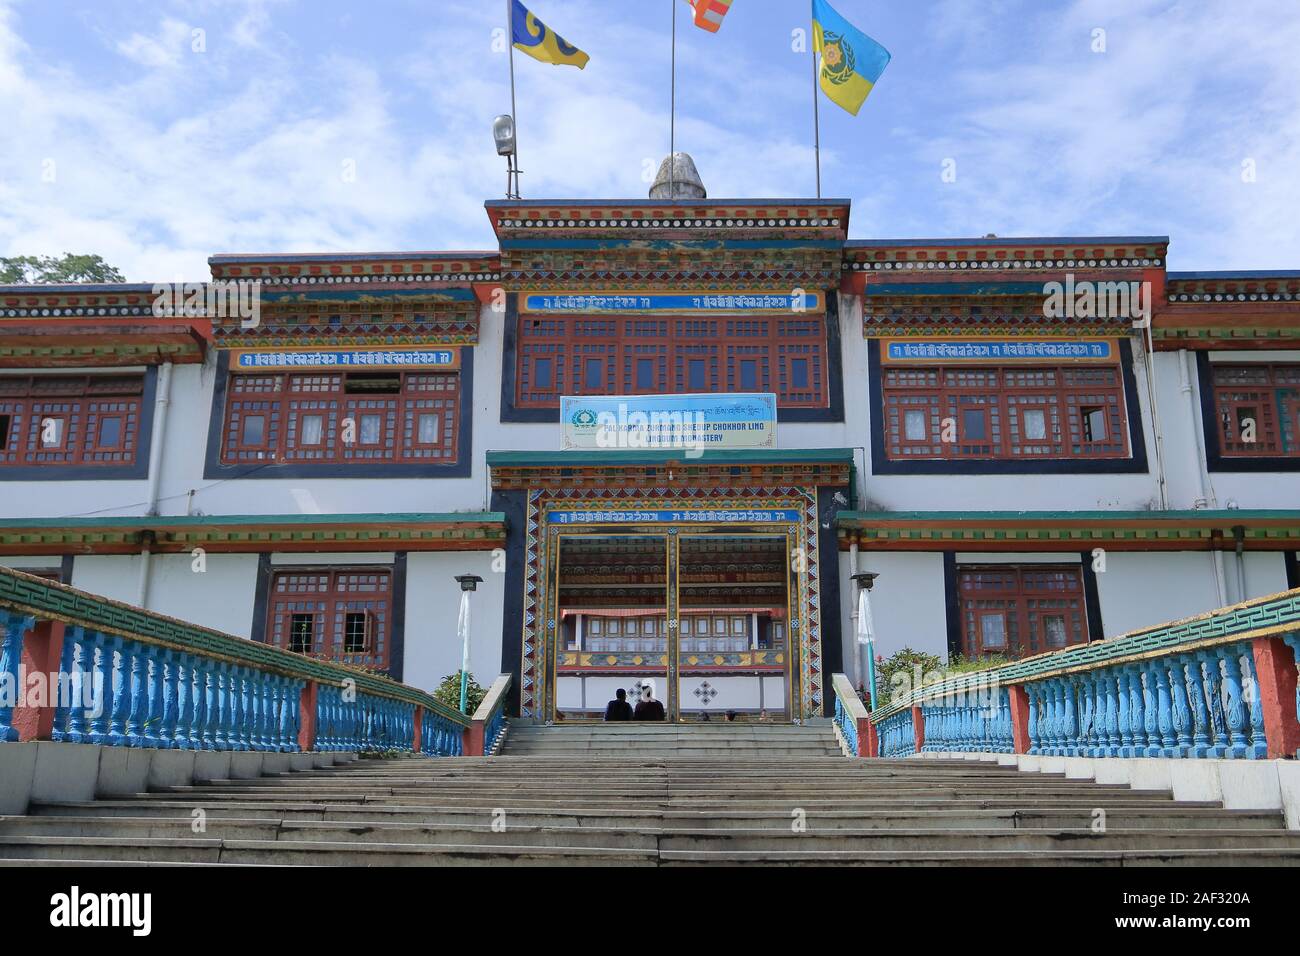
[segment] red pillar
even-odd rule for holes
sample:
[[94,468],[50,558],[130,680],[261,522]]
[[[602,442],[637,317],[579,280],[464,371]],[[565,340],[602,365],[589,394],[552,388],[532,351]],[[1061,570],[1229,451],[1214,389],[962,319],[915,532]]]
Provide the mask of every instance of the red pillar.
[[912,706],[912,718],[914,730],[915,742],[915,749],[918,754],[922,752],[925,738],[925,729],[924,720],[921,708],[918,706]]
[[1252,654],[1258,681],[1258,690],[1266,736],[1268,758],[1281,758],[1294,757],[1300,748],[1300,724],[1297,720],[1296,707],[1297,671],[1294,651],[1279,637],[1262,637],[1252,640]]
[[[12,722],[22,741],[50,739],[55,711],[58,705],[59,679],[65,625],[60,622],[38,621],[34,629],[25,634],[21,658],[20,683],[17,689],[19,695]],[[44,695],[36,695],[37,688],[44,684]],[[33,695],[31,700],[27,700],[29,690]]]
[[317,704],[319,685],[313,681],[306,681],[300,696],[300,726],[298,740],[300,751],[305,753],[314,750],[317,736]]
[[414,721],[412,745],[412,752],[416,754],[420,754],[422,742],[422,728],[424,713],[424,708],[421,706],[416,706],[414,713]]
[[[868,719],[864,720],[865,724],[864,731],[860,731],[861,734],[865,733],[865,747],[866,751],[863,755],[869,757],[879,757],[879,741],[875,725]],[[862,748],[864,736],[859,736],[859,747]]]
[[1008,689],[1013,737],[1013,752],[1019,754],[1028,754],[1030,746],[1029,725],[1029,705],[1027,693],[1022,685],[1010,685]]
[[871,753],[872,729],[869,717],[860,717],[856,721],[857,756],[862,757],[875,755]]
[[485,721],[472,720],[470,726],[464,731],[463,756],[484,756],[485,742]]

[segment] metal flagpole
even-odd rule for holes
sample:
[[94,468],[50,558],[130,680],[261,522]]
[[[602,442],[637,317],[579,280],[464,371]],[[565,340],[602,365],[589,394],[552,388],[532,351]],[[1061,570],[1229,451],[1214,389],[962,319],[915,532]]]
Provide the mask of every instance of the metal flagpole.
[[677,10],[676,4],[679,0],[670,0],[672,7],[672,39],[671,72],[670,115],[669,191],[670,200],[675,199],[675,57]]
[[[816,174],[816,198],[821,199],[820,153],[819,112],[818,83],[818,64],[816,43],[815,38],[812,47],[812,71],[813,83],[812,90],[814,109],[815,156]],[[812,29],[816,30],[815,24]]]
[[519,194],[518,161],[518,135],[519,123],[516,111],[515,77],[513,51],[514,47],[513,32],[513,0],[506,0],[507,16],[507,36],[509,59],[511,97],[511,116],[514,128],[515,143],[513,160],[514,164],[513,174],[514,178],[513,199],[521,198]]

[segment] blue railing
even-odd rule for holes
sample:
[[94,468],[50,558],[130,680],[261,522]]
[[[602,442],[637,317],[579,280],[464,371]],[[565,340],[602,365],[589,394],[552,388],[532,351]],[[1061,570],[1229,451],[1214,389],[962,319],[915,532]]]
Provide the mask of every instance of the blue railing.
[[889,757],[913,751],[902,728],[918,712],[923,752],[1014,752],[1055,756],[1110,757],[1208,757],[1242,759],[1294,756],[1290,742],[1300,738],[1300,694],[1281,709],[1261,696],[1257,666],[1267,669],[1263,681],[1273,688],[1295,683],[1300,667],[1300,588],[1187,619],[974,672],[966,672],[910,691],[870,715],[882,734],[881,754]]
[[985,686],[936,700],[923,702],[920,706],[923,719],[924,734],[922,750],[926,752],[1014,752],[1014,746],[1009,694],[1005,687]]
[[1029,701],[1030,753],[1073,756],[1105,756],[1265,758],[1268,751],[1252,653],[1249,643],[1233,643],[1077,674],[1064,675],[1025,685]]
[[885,757],[898,757],[907,756],[916,752],[916,743],[912,709],[908,708],[897,712],[881,720],[877,725],[880,743],[880,756]]
[[[25,641],[33,637],[32,652],[55,657],[40,664],[50,691],[39,701],[21,701],[49,721],[51,740],[112,746],[213,751],[297,751],[304,748],[331,751],[416,750],[416,723],[420,722],[419,752],[430,755],[460,755],[472,721],[420,690],[356,669],[310,658],[145,611],[20,572],[0,568],[0,742],[20,739],[15,716]],[[55,625],[63,625],[62,643],[57,642]],[[316,709],[303,713],[303,706],[314,700]],[[28,733],[43,719],[28,720]]]
[[867,756],[869,748],[867,738],[870,734],[869,720],[866,708],[847,677],[842,674],[833,674],[832,679],[832,686],[835,696],[834,725],[848,756]]

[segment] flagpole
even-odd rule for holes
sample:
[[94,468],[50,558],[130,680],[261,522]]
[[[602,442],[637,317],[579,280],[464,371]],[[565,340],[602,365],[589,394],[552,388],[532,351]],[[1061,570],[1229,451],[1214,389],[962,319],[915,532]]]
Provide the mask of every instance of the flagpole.
[[669,164],[669,200],[675,199],[675,65],[677,6],[677,0],[670,0],[672,8],[672,37],[670,99],[670,141]]
[[508,198],[519,199],[518,160],[518,153],[519,123],[516,111],[515,73],[514,69],[513,12],[513,0],[506,0],[507,18],[507,36],[509,59],[511,102],[511,116],[514,127],[515,141],[513,177],[514,181],[513,196]]
[[815,38],[816,24],[813,25],[814,39],[811,50],[812,56],[812,76],[813,80],[812,91],[814,110],[814,132],[816,183],[816,198],[821,199],[820,150],[820,135],[819,112],[817,44]]

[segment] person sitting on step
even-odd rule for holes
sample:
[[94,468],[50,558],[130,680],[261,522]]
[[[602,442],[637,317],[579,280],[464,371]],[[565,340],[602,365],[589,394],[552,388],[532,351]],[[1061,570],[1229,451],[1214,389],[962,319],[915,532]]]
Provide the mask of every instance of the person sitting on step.
[[604,717],[604,721],[608,722],[629,721],[633,720],[633,709],[626,699],[626,691],[620,687],[616,692],[616,699],[608,702]]
[[653,681],[645,681],[642,685],[640,699],[636,706],[633,719],[637,721],[663,721],[665,717],[665,710],[663,704],[654,698],[655,685]]

